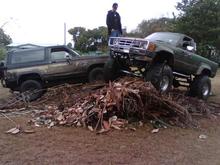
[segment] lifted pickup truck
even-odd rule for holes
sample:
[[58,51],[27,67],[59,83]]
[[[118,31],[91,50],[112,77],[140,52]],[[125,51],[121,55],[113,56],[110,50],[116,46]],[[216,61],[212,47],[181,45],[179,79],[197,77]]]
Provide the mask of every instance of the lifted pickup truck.
[[42,47],[26,49],[22,49],[14,51],[8,52],[5,63],[4,68],[4,72],[3,76],[2,81],[4,87],[9,88],[14,91],[26,92],[27,91],[38,91],[36,92],[31,92],[30,101],[36,99],[42,95],[44,89],[60,83],[64,83],[68,80],[83,80],[87,80],[90,82],[100,80],[104,80],[103,69],[104,65],[107,60],[108,56],[81,56],[76,52],[70,49],[66,46],[51,46],[49,47]]
[[137,38],[120,37],[110,38],[109,44],[110,48],[110,57],[104,68],[105,75],[105,79],[108,81],[114,79],[122,72],[133,75],[138,76],[144,77],[146,81],[151,81],[155,88],[162,92],[165,92],[171,89],[173,87],[184,86],[190,88],[189,92],[191,96],[196,96],[202,99],[207,99],[210,93],[211,89],[211,83],[209,77],[214,77],[218,68],[218,64],[196,54],[195,55],[196,48],[196,44],[192,38],[186,35],[178,33],[164,32],[156,32],[143,39]]

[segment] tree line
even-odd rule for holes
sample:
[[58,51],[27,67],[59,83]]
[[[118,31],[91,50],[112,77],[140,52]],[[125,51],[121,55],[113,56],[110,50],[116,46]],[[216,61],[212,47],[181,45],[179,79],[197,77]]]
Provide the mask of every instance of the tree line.
[[4,30],[1,28],[0,29],[0,60],[3,60],[5,56],[6,52],[6,45],[10,44],[12,41],[11,37],[9,35],[5,34]]

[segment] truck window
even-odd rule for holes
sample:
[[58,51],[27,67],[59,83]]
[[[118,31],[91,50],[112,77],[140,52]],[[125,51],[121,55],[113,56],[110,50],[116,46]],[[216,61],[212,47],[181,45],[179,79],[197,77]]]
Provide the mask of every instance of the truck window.
[[187,37],[184,37],[183,40],[183,47],[186,48],[188,46],[193,46],[192,43],[192,39]]
[[186,46],[190,46],[194,47],[193,52],[197,51],[196,50],[196,44],[193,39],[188,37],[184,37],[183,39],[183,43],[182,47],[185,49],[188,47]]
[[25,51],[17,52],[13,54],[12,53],[11,60],[11,64],[17,64],[28,63],[33,62],[44,61],[45,59],[45,57],[44,50],[33,50],[29,51]]
[[51,52],[51,59],[55,61],[59,60],[63,60],[67,58],[66,57],[70,54],[64,51],[58,51],[56,52]]
[[54,61],[61,61],[66,60],[66,58],[68,55],[71,59],[72,55],[65,49],[61,48],[55,48],[51,49],[51,60]]

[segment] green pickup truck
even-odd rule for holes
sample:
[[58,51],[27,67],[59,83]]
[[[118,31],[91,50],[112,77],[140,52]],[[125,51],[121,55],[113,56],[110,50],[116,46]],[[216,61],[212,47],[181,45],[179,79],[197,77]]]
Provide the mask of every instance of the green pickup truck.
[[189,88],[189,92],[191,96],[196,96],[202,99],[207,99],[211,91],[211,82],[209,77],[214,77],[218,68],[218,64],[203,57],[195,53],[196,49],[196,44],[192,38],[186,35],[178,33],[164,32],[157,32],[150,35],[143,39],[138,38],[118,37],[114,37],[110,38],[109,42],[110,50],[110,57],[104,68],[105,77],[106,81],[112,80],[122,73],[124,73],[136,76],[144,77],[146,81],[150,81],[160,92],[165,92],[169,91],[173,87],[184,86]]

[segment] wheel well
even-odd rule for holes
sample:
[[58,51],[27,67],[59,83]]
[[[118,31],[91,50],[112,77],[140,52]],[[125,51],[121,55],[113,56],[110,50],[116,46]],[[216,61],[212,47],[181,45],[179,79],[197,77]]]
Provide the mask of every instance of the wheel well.
[[20,84],[25,81],[28,80],[33,80],[42,81],[42,79],[40,75],[36,73],[29,73],[31,74],[26,74],[19,77],[18,84]]
[[166,51],[161,51],[159,52],[158,52],[154,58],[152,63],[154,64],[157,63],[162,63],[166,60],[168,64],[172,69],[174,62],[173,54],[170,53]]
[[206,75],[210,77],[211,75],[211,71],[208,69],[203,69],[201,73],[202,75]]
[[90,71],[95,68],[99,67],[104,68],[104,64],[96,64],[92,65],[88,68],[87,73],[89,74]]

